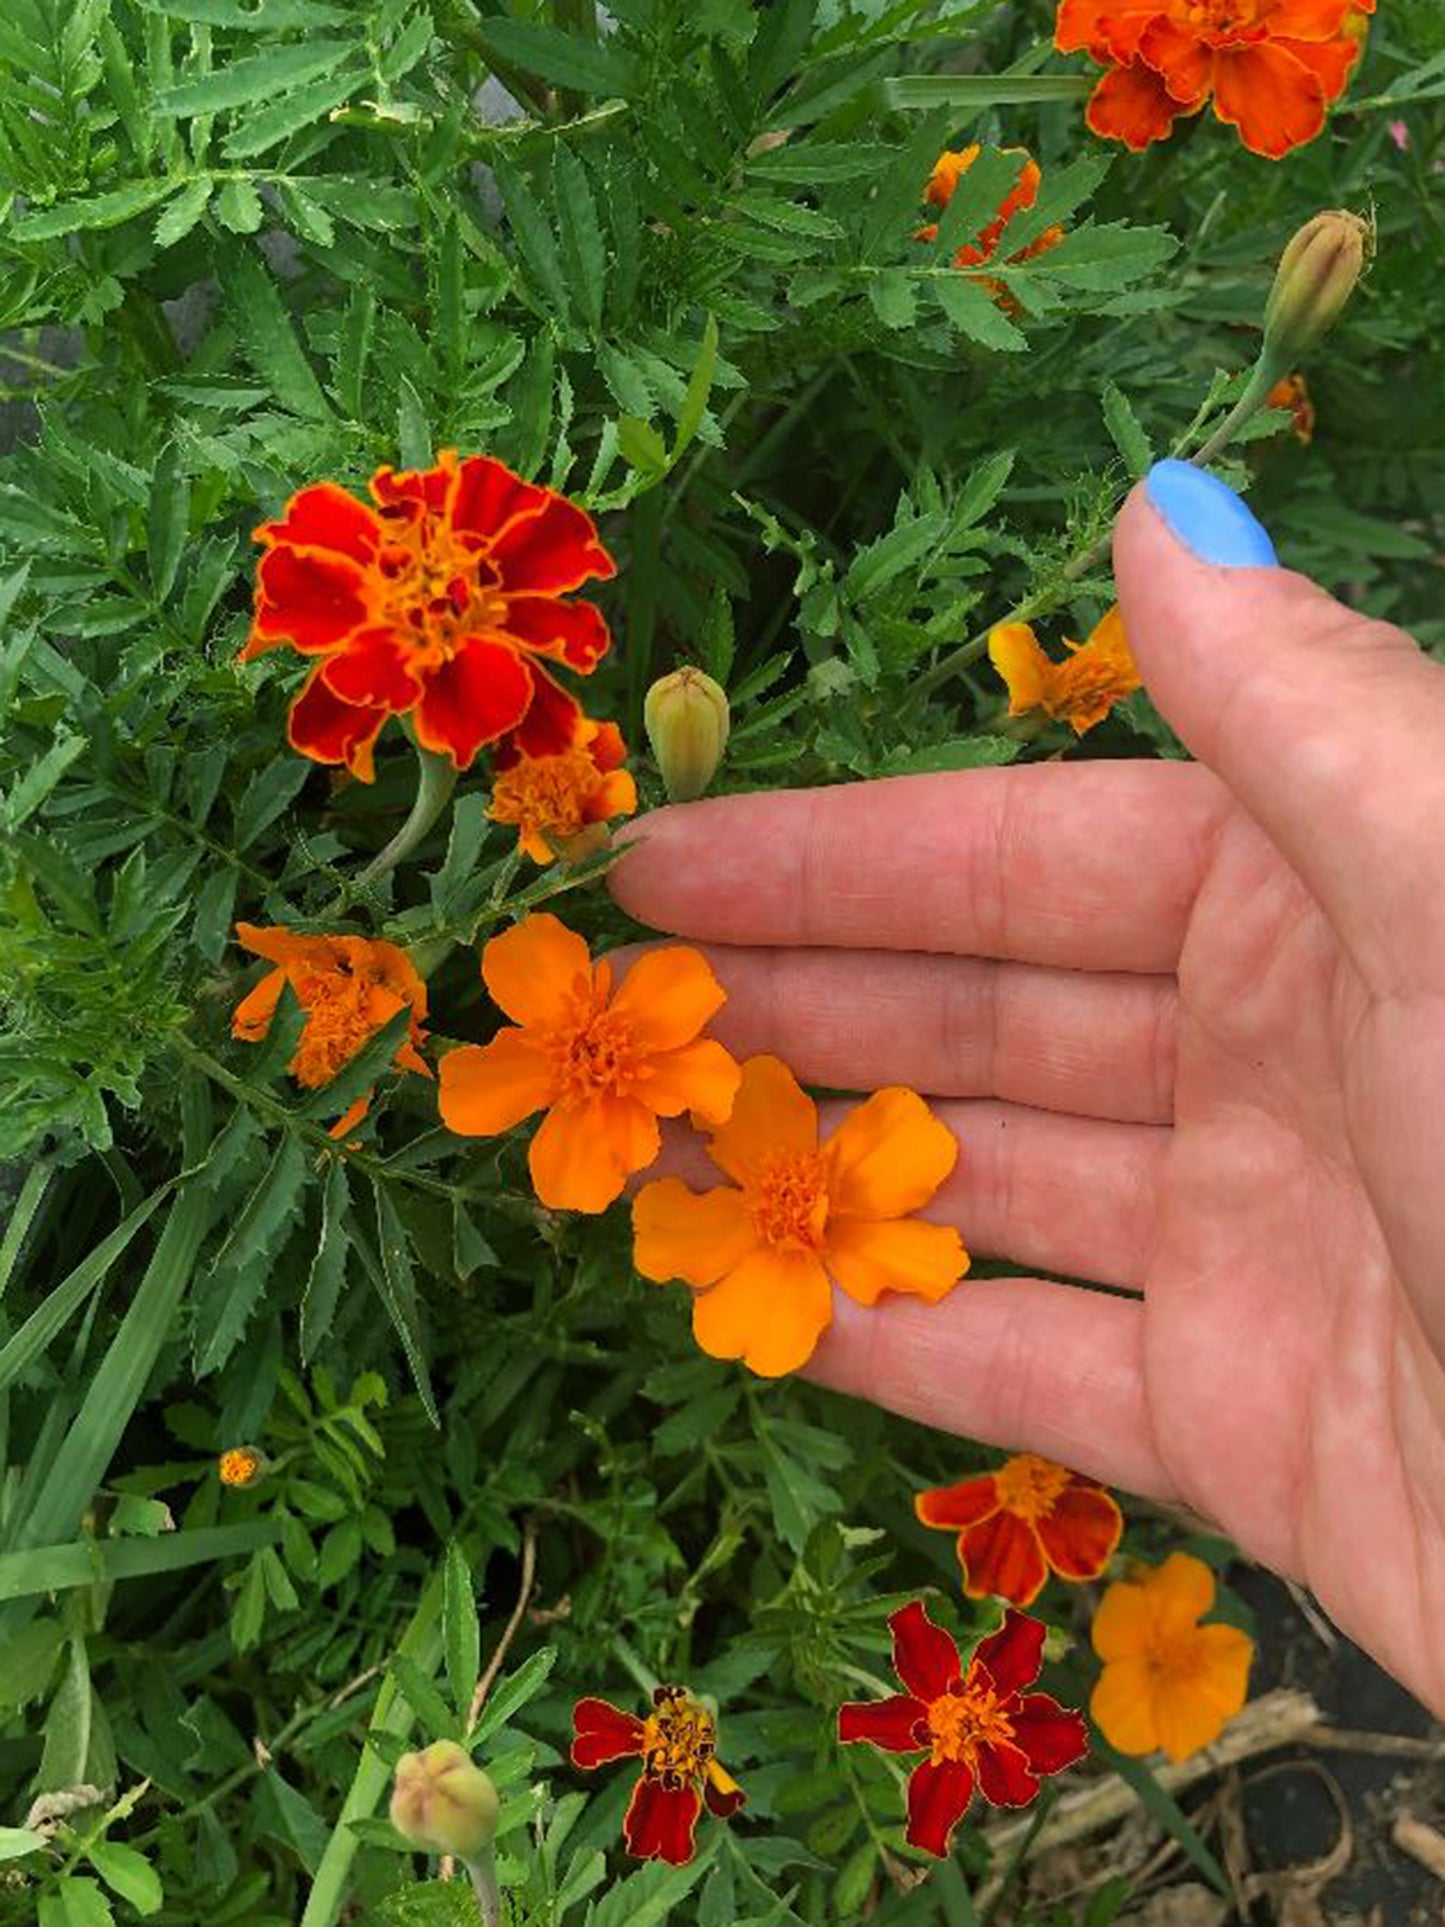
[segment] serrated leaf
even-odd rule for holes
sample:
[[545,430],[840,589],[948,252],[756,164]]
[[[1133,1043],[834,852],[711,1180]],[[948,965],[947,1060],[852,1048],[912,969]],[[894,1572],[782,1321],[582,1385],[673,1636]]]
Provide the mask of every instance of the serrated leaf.
[[187,235],[203,217],[210,199],[213,184],[207,176],[191,181],[161,212],[154,226],[154,237],[157,245],[164,248],[175,244]]
[[596,204],[585,168],[569,147],[559,146],[554,158],[555,202],[562,259],[575,307],[585,325],[595,332],[601,328],[606,288],[606,254]]
[[147,559],[152,582],[157,598],[164,602],[173,589],[187,537],[190,500],[189,482],[181,471],[179,444],[172,440],[163,450],[156,464],[151,483],[147,515]]
[[674,464],[696,435],[705,415],[717,361],[718,329],[716,315],[707,313],[698,354],[677,419],[676,433],[670,459]]
[[443,1635],[445,1663],[454,1706],[464,1715],[469,1708],[480,1670],[480,1634],[476,1601],[469,1564],[460,1546],[454,1542],[448,1547],[444,1568]]
[[1105,382],[1102,394],[1102,409],[1106,425],[1132,477],[1138,479],[1147,473],[1153,462],[1153,454],[1151,444],[1128,399],[1116,383],[1111,380]]
[[119,1842],[92,1842],[85,1855],[106,1884],[143,1917],[158,1912],[163,1902],[164,1892],[160,1876],[140,1852]]
[[411,380],[403,373],[398,379],[398,448],[402,469],[424,469],[430,466],[432,459],[432,437],[425,408]]
[[[422,1405],[434,1427],[440,1428],[440,1420],[430,1382],[430,1377],[419,1325],[413,1265],[407,1234],[382,1181],[373,1179],[380,1258],[380,1271],[373,1271],[373,1278],[405,1353]],[[364,1258],[371,1256],[364,1244],[358,1246]]]
[[404,1654],[399,1654],[393,1659],[390,1670],[397,1687],[427,1731],[433,1736],[460,1742],[464,1737],[462,1724],[436,1685],[416,1662]]
[[359,1099],[372,1091],[377,1081],[392,1064],[397,1051],[409,1036],[412,1013],[409,1006],[404,1006],[367,1040],[328,1084],[313,1091],[299,1107],[301,1116],[312,1119],[344,1113]]
[[916,316],[916,291],[912,277],[903,269],[889,268],[870,276],[866,283],[866,293],[871,307],[885,326],[891,329],[910,328]]
[[950,270],[934,275],[929,285],[949,321],[960,333],[986,347],[1014,352],[1027,348],[1027,338],[1003,313],[996,300],[967,273]]
[[364,80],[359,67],[348,64],[261,106],[237,122],[223,144],[223,155],[229,160],[246,160],[261,154],[322,119],[343,103]]
[[876,594],[936,548],[947,527],[947,518],[939,512],[908,520],[893,528],[857,553],[844,579],[845,591],[855,601],[863,601]]
[[330,421],[331,409],[297,337],[278,290],[261,259],[250,247],[223,258],[219,275],[243,353],[283,406],[310,420]]
[[238,853],[243,852],[286,810],[299,794],[311,772],[311,766],[303,759],[279,758],[262,766],[253,777],[235,810],[234,847]]
[[494,161],[493,167],[512,234],[529,278],[555,312],[566,313],[569,306],[567,288],[553,231],[534,194],[519,170],[499,154]]
[[269,47],[264,52],[234,60],[208,74],[193,76],[157,92],[152,109],[161,118],[212,114],[267,100],[335,68],[352,53],[352,44],[344,40],[312,40]]
[[103,229],[117,226],[169,198],[176,188],[172,180],[151,180],[130,183],[98,196],[64,202],[54,207],[23,215],[11,222],[10,237],[17,242],[31,242],[69,235],[79,231]]
[[591,95],[627,97],[635,83],[632,65],[625,55],[605,39],[590,40],[542,23],[506,18],[488,18],[479,23],[478,37],[484,46],[506,63],[536,75],[552,85]]
[[350,1242],[349,1222],[350,1202],[349,1182],[345,1162],[339,1156],[331,1161],[323,1188],[321,1230],[303,1296],[300,1315],[300,1344],[302,1361],[309,1364],[329,1330],[344,1279]]
[[263,204],[253,184],[248,180],[237,178],[225,183],[216,201],[215,211],[217,220],[230,231],[240,234],[248,234],[260,229],[264,216]]
[[541,1691],[559,1658],[557,1648],[545,1647],[534,1653],[515,1670],[507,1673],[495,1684],[485,1703],[472,1737],[474,1745],[482,1745],[493,1734],[502,1728],[515,1714]]

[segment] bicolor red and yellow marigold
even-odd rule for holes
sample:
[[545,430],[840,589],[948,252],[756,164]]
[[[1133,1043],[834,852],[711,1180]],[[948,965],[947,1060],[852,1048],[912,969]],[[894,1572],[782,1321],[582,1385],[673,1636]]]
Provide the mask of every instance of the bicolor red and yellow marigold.
[[[973,238],[959,247],[952,257],[953,265],[961,269],[977,268],[998,256],[1007,228],[1017,214],[1035,205],[1042,177],[1038,166],[1025,149],[1006,149],[1021,158],[1017,179],[990,221]],[[941,210],[948,209],[961,178],[973,167],[982,149],[975,143],[961,150],[945,150],[936,163],[925,190],[925,200]],[[1063,227],[1053,223],[1025,246],[1002,257],[1008,265],[1016,265],[1046,252],[1063,240]],[[998,298],[1009,299],[1001,284],[986,275],[973,277]],[[915,238],[926,243],[937,239],[938,223],[931,221],[916,231]]]
[[908,1843],[940,1858],[949,1854],[951,1834],[966,1812],[976,1790],[994,1806],[1022,1807],[1037,1795],[1041,1778],[1060,1772],[1086,1755],[1087,1736],[1084,1718],[1043,1693],[1028,1692],[1041,1668],[1045,1629],[1042,1623],[1010,1609],[1001,1629],[980,1643],[965,1667],[953,1638],[930,1618],[922,1603],[914,1600],[890,1617],[895,1670],[904,1692],[876,1702],[844,1704],[839,1711],[838,1736],[843,1743],[866,1742],[892,1754],[925,1753],[908,1781]]
[[1142,687],[1142,679],[1128,643],[1117,604],[1107,612],[1084,643],[1064,639],[1070,654],[1061,662],[1054,662],[1039,645],[1034,629],[1025,622],[1007,622],[992,629],[988,641],[989,659],[1008,687],[1010,717],[1040,711],[1051,720],[1067,722],[1079,737],[1103,720],[1113,706]]
[[701,1033],[726,998],[709,965],[695,949],[673,946],[650,951],[635,961],[614,989],[611,963],[591,961],[585,941],[549,914],[534,914],[486,944],[482,956],[482,977],[495,1003],[515,1022],[483,1046],[464,1045],[442,1058],[439,1109],[448,1128],[464,1136],[488,1136],[510,1129],[539,1109],[548,1113],[530,1143],[529,1165],[538,1200],[552,1208],[600,1213],[620,1195],[627,1178],[654,1162],[660,1147],[658,1119],[689,1111],[714,1123],[727,1115],[739,1086],[740,1070],[727,1050]]
[[726,1819],[744,1804],[743,1791],[716,1759],[716,1722],[712,1714],[682,1686],[668,1685],[655,1688],[651,1709],[643,1720],[598,1698],[583,1698],[574,1708],[573,1764],[587,1771],[620,1758],[638,1757],[643,1765],[624,1819],[623,1832],[627,1850],[640,1859],[658,1858],[677,1866],[688,1863],[695,1852],[695,1831],[704,1803],[713,1814]]
[[242,659],[286,645],[315,663],[289,714],[288,739],[299,753],[372,781],[375,739],[389,717],[409,715],[418,743],[467,769],[481,748],[510,735],[521,754],[558,754],[572,745],[581,710],[548,665],[590,674],[610,643],[606,624],[595,604],[566,598],[589,581],[610,579],[616,569],[589,515],[559,493],[526,481],[495,459],[444,451],[433,469],[404,471],[383,467],[371,479],[369,505],[330,481],[307,487],[290,500],[281,518],[256,529],[265,550],[258,567],[253,626]]
[[[420,1054],[427,1003],[426,986],[403,950],[388,941],[348,935],[307,935],[279,927],[260,927],[242,922],[235,927],[241,946],[275,965],[235,1008],[232,1035],[253,1043],[266,1037],[284,987],[289,983],[305,1015],[305,1023],[288,1070],[305,1089],[328,1085],[365,1042],[403,1009],[411,1010],[409,1033],[395,1052],[394,1066],[431,1078],[432,1070]],[[358,1098],[332,1128],[332,1135],[343,1136],[366,1115],[370,1093]]]
[[823,1143],[817,1108],[782,1061],[760,1055],[745,1062],[732,1112],[713,1131],[708,1153],[732,1184],[699,1193],[674,1177],[646,1184],[633,1202],[634,1262],[642,1276],[658,1283],[680,1278],[694,1289],[693,1328],[698,1344],[713,1357],[742,1360],[760,1375],[775,1376],[800,1368],[831,1321],[833,1282],[861,1304],[874,1306],[885,1291],[904,1292],[936,1303],[965,1275],[969,1260],[957,1230],[912,1216],[930,1202],[958,1159],[957,1141],[914,1092],[896,1087],[880,1091],[854,1110]]
[[1060,0],[1054,43],[1061,53],[1084,51],[1107,70],[1090,97],[1086,117],[1092,131],[1138,151],[1169,135],[1176,119],[1200,112],[1211,100],[1217,119],[1236,128],[1246,148],[1274,160],[1319,135],[1329,106],[1341,96],[1360,51],[1367,15],[1373,13],[1375,0]]
[[1076,1583],[1099,1577],[1117,1548],[1122,1532],[1122,1516],[1112,1496],[1100,1486],[1039,1455],[1019,1453],[991,1472],[944,1487],[925,1490],[914,1497],[917,1516],[925,1526],[958,1532],[957,1550],[965,1594],[974,1599],[998,1595],[1020,1608],[1035,1601],[1051,1572]]
[[493,753],[494,773],[488,817],[518,829],[518,847],[535,862],[545,864],[560,856],[582,856],[594,840],[600,846],[608,820],[634,813],[638,804],[634,779],[623,766],[627,750],[617,725],[579,717],[570,744],[552,754],[529,756],[512,737],[504,738]]

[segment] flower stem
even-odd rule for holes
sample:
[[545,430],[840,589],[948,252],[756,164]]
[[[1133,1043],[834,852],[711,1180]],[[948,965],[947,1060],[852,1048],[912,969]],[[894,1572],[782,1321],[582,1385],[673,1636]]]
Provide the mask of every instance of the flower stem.
[[407,820],[389,842],[355,880],[356,889],[372,883],[393,870],[426,836],[447,807],[458,780],[458,770],[449,758],[418,746],[419,774],[417,793]]
[[484,1927],[498,1927],[501,1919],[501,1906],[496,1874],[495,1856],[492,1847],[488,1846],[475,1858],[464,1862],[479,1904]]

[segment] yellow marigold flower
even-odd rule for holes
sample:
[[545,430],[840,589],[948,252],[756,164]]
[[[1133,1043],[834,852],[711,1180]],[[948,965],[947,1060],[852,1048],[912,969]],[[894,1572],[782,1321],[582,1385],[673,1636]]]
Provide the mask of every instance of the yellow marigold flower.
[[1122,1753],[1139,1756],[1161,1749],[1176,1763],[1210,1745],[1245,1703],[1254,1642],[1233,1625],[1199,1623],[1215,1604],[1215,1580],[1208,1566],[1191,1555],[1175,1552],[1158,1568],[1142,1568],[1135,1576],[1109,1586],[1090,1629],[1095,1652],[1106,1663],[1091,1697],[1090,1713],[1107,1740]]
[[222,1453],[218,1461],[218,1471],[221,1483],[229,1487],[246,1488],[256,1484],[263,1475],[265,1467],[262,1455],[256,1448],[249,1446],[234,1446]]
[[622,767],[627,750],[616,724],[579,717],[570,745],[554,754],[528,755],[509,737],[494,756],[494,777],[488,816],[493,820],[518,827],[518,848],[536,863],[551,863],[556,857],[584,855],[592,836],[601,841],[602,827],[612,817],[634,814],[638,798],[632,775]]
[[1108,611],[1085,642],[1065,641],[1071,653],[1061,664],[1046,656],[1031,626],[1019,621],[995,626],[987,643],[990,660],[1008,687],[1010,716],[1041,710],[1052,720],[1066,720],[1079,737],[1103,719],[1114,705],[1142,687],[1142,680],[1128,644],[1117,604]]

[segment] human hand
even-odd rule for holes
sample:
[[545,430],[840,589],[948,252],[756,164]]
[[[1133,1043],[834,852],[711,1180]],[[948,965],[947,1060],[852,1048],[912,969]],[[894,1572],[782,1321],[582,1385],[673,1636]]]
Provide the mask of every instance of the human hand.
[[1171,463],[1133,493],[1115,531],[1115,570],[1125,624],[1151,694],[1199,762],[1056,763],[702,802],[655,813],[612,881],[618,899],[645,923],[702,942],[730,995],[714,1030],[736,1053],[777,1052],[806,1082],[864,1091],[899,1082],[929,1093],[961,1144],[959,1165],[929,1215],[958,1224],[973,1252],[1096,1282],[1116,1295],[1025,1277],[966,1282],[936,1308],[898,1296],[867,1312],[840,1294],[811,1375],[912,1417],[1004,1447],[1034,1449],[1129,1491],[1195,1507],[1263,1562],[1310,1585],[1336,1622],[1438,1712],[1445,1704],[1445,1094],[1445,677],[1402,632],[1353,614],[1305,579],[1276,567],[1260,526],[1222,486]]

